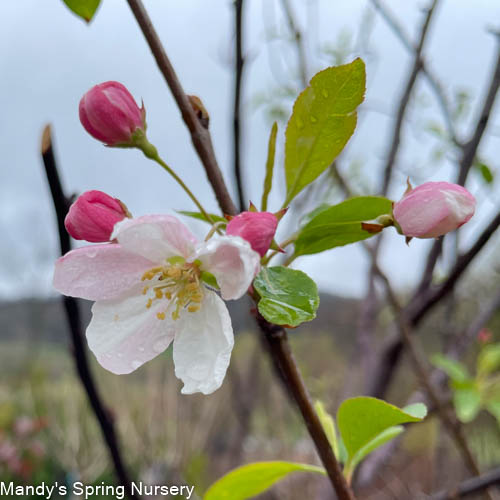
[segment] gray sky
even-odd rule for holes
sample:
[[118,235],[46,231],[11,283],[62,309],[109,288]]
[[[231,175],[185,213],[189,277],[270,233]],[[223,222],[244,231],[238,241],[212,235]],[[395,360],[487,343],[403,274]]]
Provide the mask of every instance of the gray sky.
[[[121,0],[104,0],[90,27],[72,15],[60,0],[21,0],[4,4],[0,24],[0,94],[2,98],[1,143],[3,152],[0,173],[0,298],[49,294],[53,262],[57,255],[56,227],[38,152],[41,131],[45,122],[52,122],[63,181],[68,192],[101,189],[123,200],[135,215],[166,212],[171,209],[194,209],[187,198],[162,170],[135,151],[107,149],[87,135],[78,121],[78,100],[92,85],[111,79],[124,83],[138,100],[144,99],[148,115],[148,135],[166,160],[186,180],[208,209],[217,210],[216,203],[178,112],[126,3]],[[231,54],[233,28],[231,0],[201,0],[169,1],[151,0],[145,2],[186,91],[200,96],[211,115],[211,129],[217,156],[226,178],[231,180],[231,119],[232,93]],[[435,17],[426,52],[450,95],[461,88],[473,95],[472,112],[463,123],[462,132],[467,132],[476,117],[478,99],[482,97],[495,53],[494,37],[486,32],[488,27],[499,27],[500,9],[496,0],[444,0]],[[249,55],[244,93],[245,117],[245,178],[251,199],[259,202],[270,123],[263,109],[253,106],[255,95],[277,85],[276,76],[286,84],[295,59],[294,50],[282,41],[265,42],[271,29],[286,34],[279,0],[247,0],[247,51]],[[356,133],[342,158],[344,169],[353,162],[360,162],[372,193],[376,195],[376,181],[386,150],[392,118],[410,60],[403,47],[377,15],[368,48],[374,55],[367,59],[367,97]],[[434,98],[422,80],[412,105],[399,164],[399,172],[391,194],[396,199],[402,194],[407,174],[418,184],[427,180],[450,180],[451,164],[447,159],[437,164],[429,162],[436,142],[422,127],[430,120],[442,122]],[[356,39],[361,17],[369,2],[365,0],[335,1],[295,0],[299,22],[307,33],[310,74],[329,65],[318,49],[328,43],[335,44],[342,30],[350,30]],[[364,288],[364,257],[360,246],[350,246],[296,261],[296,265],[310,274],[325,289],[348,295],[359,295]],[[403,239],[392,232],[386,240],[382,263],[401,288],[413,281],[419,273],[423,252],[430,242],[414,240],[408,248]],[[491,191],[475,176],[468,187],[479,200],[477,214],[464,233],[464,243],[483,226],[498,203],[498,182]],[[393,0],[388,3],[413,36],[425,2]],[[495,115],[479,153],[496,169],[500,142],[500,118]],[[276,183],[270,208],[280,208],[282,191]],[[278,132],[282,147],[284,126]],[[282,156],[278,156],[277,169],[282,166]],[[193,224],[201,237],[202,226]]]

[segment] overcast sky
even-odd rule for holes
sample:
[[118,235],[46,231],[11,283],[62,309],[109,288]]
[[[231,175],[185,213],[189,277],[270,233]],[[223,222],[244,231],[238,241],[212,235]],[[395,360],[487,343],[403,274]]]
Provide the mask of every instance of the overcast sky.
[[[0,193],[0,299],[52,294],[50,282],[57,251],[56,226],[39,156],[40,134],[45,123],[52,122],[64,186],[69,193],[99,188],[123,200],[135,215],[194,208],[184,194],[159,167],[145,159],[138,151],[107,149],[85,133],[78,120],[78,103],[83,93],[96,83],[114,79],[124,83],[138,100],[143,99],[147,110],[149,138],[210,210],[217,211],[215,200],[178,112],[126,3],[122,0],[104,0],[94,20],[89,26],[70,13],[61,0],[21,0],[3,4],[0,22],[0,95],[2,99]],[[227,179],[231,180],[232,35],[232,3],[228,0],[144,1],[187,93],[200,95],[211,116],[210,126],[219,162]],[[444,0],[434,19],[425,53],[450,94],[462,89],[473,95],[471,113],[460,130],[466,134],[475,118],[495,56],[495,41],[488,28],[500,28],[500,8],[496,0]],[[279,0],[246,0],[246,48],[248,61],[244,91],[244,161],[247,190],[252,200],[259,202],[270,122],[263,108],[255,108],[255,96],[292,79],[295,52],[283,41],[268,41],[270,34],[285,34],[286,30]],[[354,162],[361,164],[368,188],[377,195],[377,178],[385,154],[394,111],[410,61],[408,53],[376,14],[367,57],[367,96],[358,128],[341,161],[344,169]],[[431,120],[442,122],[434,98],[422,80],[411,108],[392,196],[397,199],[403,191],[407,174],[418,184],[426,180],[450,180],[452,162],[445,160],[437,164],[429,160],[437,142],[422,128]],[[311,75],[329,64],[318,50],[328,44],[336,44],[342,32],[350,32],[356,40],[360,22],[369,4],[368,0],[294,0],[298,22],[306,34]],[[359,295],[364,289],[365,258],[359,246],[349,246],[295,262],[317,280],[322,288],[346,295]],[[427,241],[413,241],[409,247],[391,229],[384,248],[382,263],[401,288],[412,282],[418,275]],[[479,200],[478,213],[465,232],[465,242],[482,227],[498,203],[498,188],[486,189],[476,175],[468,186]],[[387,1],[411,35],[415,34],[426,1]],[[500,120],[495,114],[480,152],[492,168],[499,168]],[[280,208],[283,191],[277,185],[273,192],[271,210]],[[284,126],[278,135],[282,144]],[[201,225],[194,226],[201,236]],[[279,155],[277,167],[283,166]]]

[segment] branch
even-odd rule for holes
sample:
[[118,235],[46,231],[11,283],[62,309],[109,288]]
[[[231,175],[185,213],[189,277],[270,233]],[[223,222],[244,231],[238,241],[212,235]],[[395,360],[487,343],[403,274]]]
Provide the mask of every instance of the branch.
[[[470,140],[463,146],[463,154],[459,166],[458,184],[464,185],[469,171],[475,159],[476,153],[490,117],[491,111],[493,107],[500,84],[500,45],[497,46],[497,57],[495,69],[492,75],[487,95],[485,99],[473,134]],[[499,43],[500,38],[497,38],[497,44]]]
[[433,0],[431,6],[429,7],[420,32],[419,40],[414,52],[414,59],[412,68],[403,93],[400,99],[399,103],[391,141],[391,145],[389,151],[385,167],[382,188],[382,194],[386,194],[388,189],[394,165],[399,148],[401,137],[401,133],[403,122],[410,98],[418,75],[422,68],[422,62],[421,55],[428,30],[435,9],[439,0]]
[[306,425],[330,480],[340,500],[354,500],[355,498],[343,475],[321,423],[315,411],[308,392],[293,356],[288,342],[286,330],[280,326],[269,323],[257,312],[257,322],[268,344],[274,360],[279,368],[288,387],[302,415]]
[[303,88],[307,87],[308,75],[306,53],[302,33],[298,28],[292,8],[290,4],[289,0],[282,0],[282,4],[286,17],[289,28],[294,37],[297,53],[299,74],[301,83]]
[[[443,89],[443,86],[436,75],[431,70],[420,53],[420,69],[426,78],[429,84],[433,90],[443,115],[448,132],[453,143],[460,147],[460,142],[457,137],[448,99]],[[408,35],[397,19],[393,15],[387,7],[378,0],[371,0],[372,4],[393,31],[395,35],[399,38],[408,51],[416,55],[418,47],[413,44]]]
[[183,89],[179,80],[146,11],[141,0],[127,0],[130,7],[145,37],[160,70],[166,81],[181,112],[184,121],[189,130],[193,144],[204,167],[208,178],[213,188],[220,207],[223,213],[230,215],[235,215],[237,210],[229,194],[215,156],[209,131],[199,120]]
[[243,0],[234,0],[235,16],[235,53],[234,57],[235,63],[235,81],[234,96],[233,119],[233,147],[234,173],[236,182],[240,212],[243,211],[245,206],[245,199],[241,171],[241,129],[240,125],[241,109],[241,95],[242,79],[245,60],[242,54],[243,22]]
[[478,477],[471,478],[464,481],[454,488],[447,491],[443,491],[435,494],[428,497],[429,500],[453,500],[457,498],[463,498],[486,489],[491,486],[498,485],[500,484],[500,468],[497,468]]
[[[71,336],[72,348],[77,373],[99,425],[116,473],[119,483],[124,486],[128,492],[128,496],[133,499],[140,498],[130,492],[131,481],[122,458],[116,433],[110,411],[105,406],[101,398],[91,372],[89,365],[81,327],[81,320],[79,304],[75,298],[64,296],[63,303]],[[41,153],[57,219],[61,255],[67,253],[71,248],[70,238],[64,226],[64,220],[69,207],[69,202],[62,189],[52,144],[51,130],[48,124],[43,131]]]

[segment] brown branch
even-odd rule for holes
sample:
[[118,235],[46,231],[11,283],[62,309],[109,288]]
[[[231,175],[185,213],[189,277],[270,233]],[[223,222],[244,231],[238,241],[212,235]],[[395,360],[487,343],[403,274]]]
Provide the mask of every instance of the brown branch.
[[315,411],[308,392],[293,356],[288,342],[286,330],[281,326],[272,324],[265,320],[261,315],[257,313],[257,321],[271,351],[273,358],[278,366],[289,389],[302,415],[306,425],[330,480],[340,500],[354,500],[354,495],[346,482],[318,416]]
[[243,0],[234,0],[235,18],[235,53],[234,55],[235,69],[234,73],[235,77],[233,112],[233,150],[234,172],[237,190],[239,206],[239,210],[243,211],[246,205],[242,178],[241,155],[241,104],[242,82],[243,73],[245,60],[243,56],[242,46],[243,30]]
[[497,49],[496,64],[490,82],[486,98],[485,99],[473,134],[470,140],[463,146],[463,154],[459,165],[458,184],[464,185],[469,171],[473,163],[476,156],[477,150],[486,128],[493,108],[500,84],[500,38],[497,38]]
[[419,40],[414,52],[414,58],[412,67],[404,90],[399,102],[396,118],[394,126],[388,155],[384,170],[382,187],[381,192],[385,195],[388,189],[401,140],[401,134],[403,122],[413,89],[419,74],[422,68],[422,61],[421,56],[424,45],[432,17],[439,0],[433,0],[431,5],[428,9],[419,36]]
[[[75,298],[64,296],[63,303],[68,323],[72,345],[72,351],[77,373],[99,425],[119,482],[128,492],[128,496],[133,499],[140,499],[131,492],[131,480],[122,457],[111,411],[105,407],[90,369],[83,337],[79,304]],[[68,198],[64,194],[60,180],[52,143],[51,129],[48,124],[43,131],[41,153],[46,175],[50,188],[53,203],[57,219],[61,256],[71,250],[71,241],[64,225],[64,220],[70,205]]]
[[286,17],[289,28],[293,35],[297,53],[299,74],[301,83],[303,88],[307,87],[308,76],[306,52],[303,39],[303,36],[297,25],[293,11],[291,6],[289,0],[282,0],[282,4]]
[[183,89],[179,80],[147,13],[141,0],[127,0],[130,7],[143,33],[161,72],[165,79],[181,112],[184,121],[189,130],[193,144],[204,167],[208,178],[213,188],[220,207],[224,214],[235,215],[237,211],[228,191],[216,159],[209,130],[205,128],[198,118]]
[[491,486],[500,485],[500,468],[498,468],[476,477],[465,480],[454,488],[431,495],[427,498],[430,500],[453,500],[459,498],[464,498],[484,490]]
[[[434,92],[443,115],[449,135],[453,143],[460,147],[461,145],[456,133],[449,102],[442,85],[438,78],[428,66],[421,53],[420,56],[420,62],[421,70]],[[379,0],[371,0],[372,4],[395,34],[401,41],[408,51],[415,55],[419,46],[414,45],[406,32],[400,23],[385,5]]]

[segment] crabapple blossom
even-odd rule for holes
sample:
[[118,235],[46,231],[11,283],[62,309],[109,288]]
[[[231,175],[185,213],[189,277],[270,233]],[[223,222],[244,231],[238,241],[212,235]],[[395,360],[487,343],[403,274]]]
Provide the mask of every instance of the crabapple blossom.
[[168,215],[150,215],[121,221],[115,227],[111,238],[118,243],[88,246],[71,251],[56,262],[53,286],[63,294],[96,301],[92,308],[92,319],[86,331],[89,346],[102,366],[115,374],[130,373],[165,350],[173,340],[173,355],[176,376],[184,382],[183,394],[198,392],[209,394],[221,386],[229,362],[234,340],[230,316],[223,301],[213,289],[205,284],[217,282],[222,298],[226,300],[239,298],[246,292],[259,268],[259,256],[244,239],[234,236],[215,237],[199,243],[189,229],[176,218]]
[[456,229],[463,225],[473,216],[475,209],[475,199],[469,191],[460,185],[444,182],[427,182],[413,189],[409,189],[400,200],[393,205],[393,213],[395,224],[402,233],[408,237],[427,238],[436,238]]
[[109,146],[134,146],[134,133],[141,131],[143,136],[146,129],[144,105],[140,109],[131,94],[124,85],[115,81],[108,81],[92,87],[82,98],[79,105],[79,115],[81,123],[89,134]]
[[278,218],[273,214],[269,212],[259,212],[245,211],[231,219],[227,225],[226,234],[241,237],[250,243],[251,247],[263,257],[266,253],[270,246],[274,237],[278,223]]
[[80,195],[70,208],[64,222],[67,231],[75,240],[85,240],[91,242],[106,242],[110,241],[111,234],[116,223],[122,220],[130,215],[126,207],[120,200],[116,199],[101,191],[91,190]]

